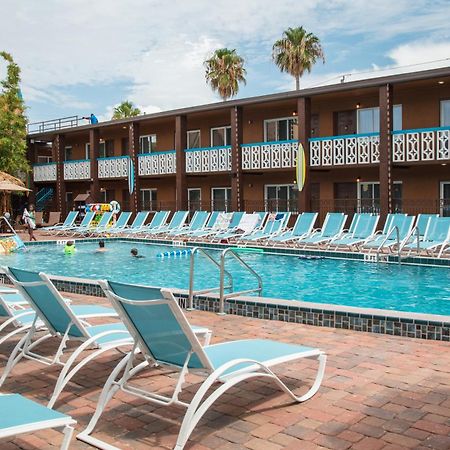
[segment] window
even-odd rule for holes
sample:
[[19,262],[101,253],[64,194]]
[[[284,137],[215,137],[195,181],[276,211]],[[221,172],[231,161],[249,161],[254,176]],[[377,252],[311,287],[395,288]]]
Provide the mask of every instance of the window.
[[141,189],[141,206],[142,210],[149,211],[156,211],[157,209],[157,189],[153,188],[149,189]]
[[64,150],[64,159],[65,161],[69,161],[72,160],[72,146],[66,146]]
[[125,137],[121,139],[121,155],[124,156],[125,156],[129,154],[129,138],[127,137]]
[[446,127],[450,126],[450,100],[442,100],[440,103],[440,126],[445,127]]
[[201,210],[201,189],[199,188],[189,188],[188,191],[188,207],[189,211],[192,211]]
[[446,217],[450,217],[450,181],[445,181],[440,183],[440,215]]
[[73,201],[73,192],[67,192],[66,190],[65,198],[67,205],[71,210],[71,205]]
[[100,192],[100,197],[101,203],[109,203],[114,200],[115,200],[115,190],[113,189],[101,189]]
[[298,122],[297,117],[291,117],[287,118],[283,118],[267,120],[264,121],[264,141],[266,142],[281,141],[298,139]]
[[211,146],[213,147],[217,147],[231,145],[231,128],[230,126],[227,126],[223,127],[211,128]]
[[110,139],[108,140],[100,140],[99,145],[99,157],[110,157],[114,156],[114,140]]
[[[380,119],[379,107],[372,108],[365,108],[357,110],[357,134],[366,133],[374,133],[379,132],[380,126],[379,118]],[[393,105],[393,131],[402,130],[402,105]]]
[[192,131],[187,131],[187,147],[188,149],[195,148],[200,148],[201,146],[201,135],[200,130],[190,130]]
[[90,159],[90,143],[86,143],[85,146],[85,160]]
[[287,211],[297,211],[297,205],[298,191],[295,184],[287,184],[285,185],[265,185],[265,210],[270,212]]
[[[380,208],[379,199],[380,201],[380,195],[379,182],[358,182],[357,192],[358,196],[358,212],[370,212],[375,213],[379,212]],[[393,191],[392,196],[393,200],[394,212],[401,212],[402,208],[401,202],[402,200],[402,181],[394,181],[393,186]]]
[[156,150],[156,146],[157,138],[156,134],[154,134],[150,135],[140,136],[140,142],[139,153],[150,153],[155,151]]
[[226,187],[224,188],[211,188],[211,211],[223,211],[227,212],[230,208],[231,198],[231,188]]
[[37,163],[48,163],[52,162],[52,156],[48,156],[40,155],[38,156],[37,157]]

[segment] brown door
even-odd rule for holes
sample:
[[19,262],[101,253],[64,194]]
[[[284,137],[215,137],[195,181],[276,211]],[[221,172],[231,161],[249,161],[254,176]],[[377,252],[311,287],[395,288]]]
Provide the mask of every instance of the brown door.
[[334,184],[334,212],[342,212],[348,215],[350,221],[357,209],[357,182],[339,182]]
[[356,110],[349,110],[347,111],[339,111],[334,113],[334,136],[341,135],[356,134],[357,128]]

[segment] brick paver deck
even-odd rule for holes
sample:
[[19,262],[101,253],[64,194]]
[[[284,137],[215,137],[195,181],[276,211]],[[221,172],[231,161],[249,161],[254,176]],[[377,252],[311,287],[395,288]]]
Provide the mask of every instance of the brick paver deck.
[[[190,312],[188,316],[192,324],[205,325],[214,330],[213,343],[231,339],[259,337],[319,347],[329,355],[326,373],[320,392],[306,403],[296,404],[266,381],[256,380],[238,385],[222,397],[205,416],[193,433],[186,448],[194,450],[256,449],[261,450],[330,448],[338,450],[352,448],[359,450],[422,448],[448,450],[450,445],[450,344],[436,341],[426,341],[232,316],[220,316],[204,312]],[[136,449],[153,448],[173,448],[184,411],[177,407],[158,407],[119,392],[110,403],[95,431],[94,435],[122,448]],[[93,412],[101,387],[120,356],[117,352],[112,351],[82,370],[69,385],[55,407],[72,415],[78,422],[77,431],[83,430]],[[2,392],[18,392],[45,404],[51,394],[59,369],[24,360],[18,365],[2,388]],[[62,435],[54,430],[19,436],[14,441],[0,442],[0,449],[54,449],[60,445]],[[315,367],[313,362],[287,363],[278,371],[286,382],[301,392],[311,383]],[[167,375],[167,371],[158,370],[149,377],[149,372],[140,377],[140,383],[164,392],[174,384],[174,378]],[[190,398],[198,386],[199,377],[190,375],[187,380],[191,383],[182,398]],[[0,365],[4,365],[12,344],[0,348]],[[91,448],[74,439],[71,448],[76,449]],[[82,300],[101,303],[106,300],[90,297]],[[76,303],[82,297],[72,295]]]

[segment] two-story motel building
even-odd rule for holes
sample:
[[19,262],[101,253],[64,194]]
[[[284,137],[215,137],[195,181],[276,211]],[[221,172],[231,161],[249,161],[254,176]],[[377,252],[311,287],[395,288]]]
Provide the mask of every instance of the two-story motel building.
[[[29,131],[29,158],[33,166],[32,188],[37,202],[65,214],[78,194],[89,192],[94,201],[120,201],[122,209],[141,210],[210,209],[223,210],[319,211],[322,217],[328,211],[379,211],[382,215],[401,210],[408,213],[431,212],[450,215],[450,67],[376,78],[180,109],[90,125],[80,125],[77,118],[32,124]],[[297,191],[295,181],[295,158],[299,140],[304,146],[307,163],[306,185],[302,192]]]

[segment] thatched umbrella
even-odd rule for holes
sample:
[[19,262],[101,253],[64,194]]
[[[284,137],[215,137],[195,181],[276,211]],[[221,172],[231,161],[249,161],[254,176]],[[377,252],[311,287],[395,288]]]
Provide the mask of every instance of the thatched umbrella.
[[28,192],[31,190],[26,188],[24,182],[17,178],[9,174],[0,171],[0,190],[2,210],[1,213],[2,214],[8,210],[10,203],[11,192]]

